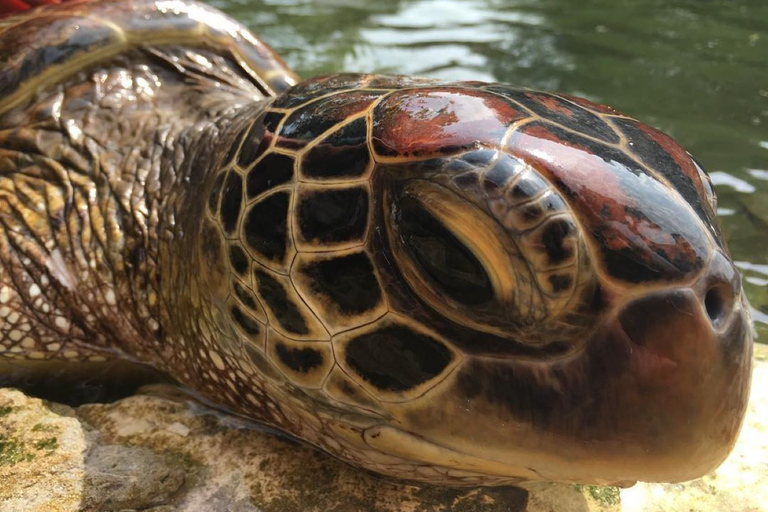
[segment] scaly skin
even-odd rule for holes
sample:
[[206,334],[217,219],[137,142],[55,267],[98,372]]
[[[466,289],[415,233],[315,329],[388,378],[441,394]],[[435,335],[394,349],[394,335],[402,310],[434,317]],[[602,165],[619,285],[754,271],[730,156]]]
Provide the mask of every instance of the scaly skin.
[[44,9],[0,22],[0,49],[9,56],[0,72],[0,355],[20,359],[90,361],[118,358],[142,362],[166,372],[210,402],[278,428],[357,465],[399,477],[457,485],[493,485],[539,479],[602,483],[693,478],[715,467],[732,448],[747,404],[752,342],[741,284],[715,222],[715,199],[705,173],[672,139],[613,110],[578,98],[481,83],[456,83],[365,75],[338,75],[310,80],[283,92],[295,79],[275,55],[233,21],[189,1],[115,1]]

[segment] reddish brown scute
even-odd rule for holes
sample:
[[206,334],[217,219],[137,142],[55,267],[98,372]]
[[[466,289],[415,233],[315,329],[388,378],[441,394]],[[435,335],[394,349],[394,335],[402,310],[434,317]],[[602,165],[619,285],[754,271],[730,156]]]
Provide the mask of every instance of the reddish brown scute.
[[412,89],[397,92],[387,97],[376,106],[374,113],[373,142],[375,151],[380,155],[413,157],[436,156],[451,154],[483,144],[498,145],[512,123],[528,116],[505,98],[480,90],[435,87],[427,89]]
[[566,132],[546,123],[535,122],[525,126],[511,138],[509,145],[511,151],[533,165],[546,176],[569,198],[583,225],[589,229],[601,253],[606,270],[613,276],[628,282],[639,282],[661,280],[670,281],[681,280],[698,272],[708,259],[711,249],[706,228],[711,225],[710,214],[697,192],[687,204],[681,197],[692,192],[685,189],[686,175],[679,170],[651,168],[648,161],[659,158],[660,148],[653,148],[652,154],[634,155],[601,143]]
[[[363,152],[368,135],[376,160],[393,164],[446,157],[480,148],[494,148],[506,151],[531,166],[562,192],[590,241],[594,258],[611,277],[630,283],[657,281],[681,282],[700,272],[717,243],[723,248],[706,186],[696,165],[688,153],[669,137],[608,107],[574,97],[477,82],[454,83],[423,79],[344,74],[310,79],[276,100],[273,106],[284,120],[276,145],[296,149],[324,136],[321,146],[339,153],[352,146]],[[344,159],[338,158],[321,169],[323,178],[354,174],[342,170]],[[326,162],[328,156],[312,160]]]
[[465,87],[440,86],[398,91],[384,98],[374,109],[373,146],[379,157],[429,158],[453,154],[476,147],[503,147],[532,166],[563,192],[594,243],[596,254],[609,274],[625,282],[682,281],[697,273],[707,261],[712,249],[711,238],[720,243],[720,235],[706,197],[707,192],[691,156],[668,136],[608,108],[587,101],[546,93],[493,85]]

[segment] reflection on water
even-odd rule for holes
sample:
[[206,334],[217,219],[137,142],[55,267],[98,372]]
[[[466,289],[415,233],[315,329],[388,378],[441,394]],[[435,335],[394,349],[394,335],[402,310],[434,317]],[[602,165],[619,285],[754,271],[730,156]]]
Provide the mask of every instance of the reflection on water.
[[304,77],[326,72],[363,71],[415,74],[444,78],[488,80],[576,94],[607,103],[673,135],[712,173],[717,189],[721,221],[735,259],[746,278],[745,287],[754,307],[760,341],[768,343],[768,2],[758,0],[443,0],[210,0],[212,4],[234,15],[263,37]]

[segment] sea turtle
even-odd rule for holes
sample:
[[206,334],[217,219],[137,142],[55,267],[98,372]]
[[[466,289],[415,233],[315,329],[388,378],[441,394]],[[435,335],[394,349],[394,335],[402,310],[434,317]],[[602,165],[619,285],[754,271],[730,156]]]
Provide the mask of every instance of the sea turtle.
[[752,337],[744,292],[715,219],[716,203],[710,180],[696,161],[670,137],[610,108],[579,98],[498,84],[356,74],[323,76],[301,82],[268,47],[237,22],[210,7],[188,0],[110,0],[37,8],[0,21],[0,354],[17,359],[92,361],[123,357],[159,368],[210,402],[275,427],[355,465],[405,479],[457,485],[494,485],[541,479],[581,482],[677,481],[698,477],[719,464],[733,447],[746,407],[750,379]]

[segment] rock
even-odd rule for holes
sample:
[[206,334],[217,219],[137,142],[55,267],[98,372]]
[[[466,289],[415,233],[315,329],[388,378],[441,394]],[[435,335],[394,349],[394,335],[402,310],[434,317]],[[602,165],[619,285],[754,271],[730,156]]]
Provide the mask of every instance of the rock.
[[94,444],[88,452],[85,462],[86,472],[82,508],[90,510],[112,510],[129,509],[170,502],[185,482],[185,461],[182,456],[158,453],[148,448],[118,445],[108,445]]
[[64,406],[47,406],[40,400],[28,397],[18,391],[6,389],[0,391],[0,512],[53,512],[79,510],[85,477],[85,455],[88,445],[82,424],[74,415],[74,411]]
[[73,409],[31,398],[16,390],[0,389],[0,512],[35,511],[114,511],[139,510],[157,512],[205,511],[260,512],[452,511],[499,512],[573,512],[729,510],[738,512],[768,510],[763,502],[768,494],[768,397],[757,390],[768,388],[768,348],[760,346],[757,353],[752,395],[746,422],[734,452],[720,468],[701,479],[683,484],[640,484],[627,489],[556,484],[532,484],[522,488],[508,488],[464,490],[410,485],[389,480],[352,468],[312,449],[257,428],[253,424],[206,409],[168,386],[143,387],[141,393],[110,404],[89,404]]

